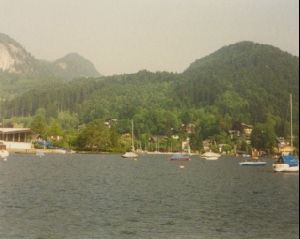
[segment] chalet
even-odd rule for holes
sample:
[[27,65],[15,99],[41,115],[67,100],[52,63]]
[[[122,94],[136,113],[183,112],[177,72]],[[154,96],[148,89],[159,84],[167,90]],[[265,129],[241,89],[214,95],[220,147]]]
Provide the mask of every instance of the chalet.
[[7,149],[10,150],[22,150],[31,149],[31,140],[32,132],[30,128],[0,128],[0,141],[4,144],[5,144]]

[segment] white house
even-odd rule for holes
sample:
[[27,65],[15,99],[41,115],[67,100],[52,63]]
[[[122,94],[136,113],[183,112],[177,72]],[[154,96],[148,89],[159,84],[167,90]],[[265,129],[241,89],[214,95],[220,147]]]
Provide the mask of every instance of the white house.
[[0,141],[3,142],[8,150],[21,150],[32,149],[31,138],[32,133],[30,128],[0,128]]

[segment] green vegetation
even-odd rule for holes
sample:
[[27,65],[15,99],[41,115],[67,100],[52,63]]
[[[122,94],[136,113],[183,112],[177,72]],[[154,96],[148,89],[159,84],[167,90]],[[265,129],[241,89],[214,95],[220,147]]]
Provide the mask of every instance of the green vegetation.
[[[158,142],[154,139],[159,139],[159,150],[181,150],[181,141],[189,137],[192,150],[201,150],[203,140],[210,140],[214,145],[221,144],[224,151],[229,151],[235,148],[242,150],[248,150],[252,147],[270,152],[275,144],[276,136],[289,137],[289,94],[293,93],[294,111],[293,117],[294,127],[295,145],[298,145],[299,119],[299,59],[274,47],[267,45],[256,44],[249,42],[242,42],[237,44],[224,47],[212,54],[193,63],[187,70],[180,74],[161,72],[152,73],[144,70],[135,74],[117,75],[104,77],[77,79],[70,82],[62,82],[42,83],[34,89],[30,89],[25,93],[2,102],[2,111],[7,119],[23,122],[25,126],[31,126],[34,131],[45,137],[61,134],[64,139],[60,141],[62,146],[87,150],[115,152],[128,150],[130,146],[130,136],[126,136],[130,131],[130,120],[134,119],[135,127],[136,147],[140,146],[155,150]],[[240,123],[245,123],[254,126],[252,137],[252,145],[247,145],[245,139],[238,139],[230,135],[229,130],[240,130]],[[172,138],[175,134],[179,139]],[[110,127],[104,124],[105,120]]]

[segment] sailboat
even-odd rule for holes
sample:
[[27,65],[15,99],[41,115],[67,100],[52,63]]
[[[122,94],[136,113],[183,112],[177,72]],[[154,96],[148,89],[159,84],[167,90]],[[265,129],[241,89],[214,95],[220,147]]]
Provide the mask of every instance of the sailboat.
[[134,130],[133,119],[131,122],[132,129],[130,130],[132,131],[131,134],[131,141],[132,145],[131,146],[131,151],[129,152],[127,152],[121,156],[124,158],[137,158],[138,156],[139,155],[135,153],[134,142]]
[[259,152],[255,149],[253,149],[252,152],[252,160],[250,161],[246,161],[238,163],[242,166],[263,166],[267,164],[267,162],[259,160]]
[[292,118],[292,94],[290,94],[290,124],[291,136],[290,149],[283,151],[282,154],[274,164],[272,165],[275,172],[299,172],[299,160],[296,159],[292,154],[293,150],[294,152],[293,141],[293,137]]

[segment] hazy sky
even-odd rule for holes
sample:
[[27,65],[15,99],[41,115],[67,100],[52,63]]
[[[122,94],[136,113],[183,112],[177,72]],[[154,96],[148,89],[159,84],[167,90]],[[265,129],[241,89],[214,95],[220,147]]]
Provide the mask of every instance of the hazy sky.
[[77,52],[94,63],[99,72],[106,75],[136,72],[140,70],[182,72],[193,61],[211,53],[223,46],[244,40],[248,40],[260,43],[271,44],[298,56],[299,46],[299,0],[0,0],[0,32],[7,34],[23,45],[36,58],[54,60],[72,52]]

